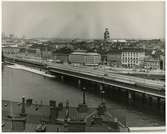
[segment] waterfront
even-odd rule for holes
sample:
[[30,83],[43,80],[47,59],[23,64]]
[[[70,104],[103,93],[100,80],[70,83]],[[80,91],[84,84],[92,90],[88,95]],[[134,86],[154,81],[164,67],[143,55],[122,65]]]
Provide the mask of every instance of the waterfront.
[[[47,78],[36,74],[21,70],[12,69],[5,66],[3,69],[2,84],[2,100],[20,101],[22,96],[29,98],[29,97],[33,98],[34,103],[41,103],[48,105],[49,101],[49,100],[53,99],[57,101],[58,102],[64,102],[68,99],[70,101],[70,105],[72,106],[76,106],[79,104],[78,103],[82,102],[82,94],[80,90],[75,87],[56,80],[51,78]],[[120,105],[108,100],[105,100],[107,104],[107,106],[121,115],[126,117],[127,121],[127,125],[131,127],[134,126],[164,126],[165,122],[166,121],[162,121],[159,117],[133,110],[127,108],[126,106]],[[86,101],[89,107],[96,107],[101,101],[101,99],[96,96],[92,94],[87,93],[87,97]]]

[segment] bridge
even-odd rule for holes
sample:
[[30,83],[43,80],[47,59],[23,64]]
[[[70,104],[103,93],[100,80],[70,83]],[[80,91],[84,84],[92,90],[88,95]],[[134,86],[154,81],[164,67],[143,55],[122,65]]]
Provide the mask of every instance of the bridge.
[[97,83],[99,85],[99,89],[103,91],[105,85],[113,87],[117,87],[119,89],[128,91],[127,92],[127,98],[131,98],[135,99],[135,93],[139,93],[142,94],[144,100],[145,98],[146,100],[146,96],[149,96],[151,103],[152,101],[152,97],[157,98],[157,104],[159,105],[161,100],[165,101],[165,82],[163,81],[153,80],[131,76],[128,76],[115,73],[114,72],[103,69],[99,69],[91,67],[81,66],[76,66],[78,67],[68,64],[58,64],[47,62],[43,62],[40,60],[29,59],[12,57],[5,57],[9,60],[16,61],[14,62],[29,64],[37,66],[43,68],[45,68],[49,73],[60,76],[61,78],[62,79],[66,77],[70,77],[74,78],[78,80],[78,84],[82,83],[83,80],[89,81],[93,83]]
[[55,73],[70,76],[76,77],[79,79],[83,79],[106,85],[114,86],[137,92],[144,93],[149,95],[158,97],[163,98],[165,98],[165,82],[161,81],[150,80],[131,76],[127,76],[118,74],[115,74],[111,72],[107,72],[107,73],[100,70],[88,69],[90,68],[82,67],[74,67],[69,65],[55,64],[48,64],[48,71],[54,74]]

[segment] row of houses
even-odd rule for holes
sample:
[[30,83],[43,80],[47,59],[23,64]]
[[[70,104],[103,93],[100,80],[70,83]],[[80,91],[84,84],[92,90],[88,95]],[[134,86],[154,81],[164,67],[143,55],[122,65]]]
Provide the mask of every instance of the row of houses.
[[145,52],[144,49],[140,48],[125,48],[121,50],[114,50],[110,51],[107,55],[107,63],[111,66],[119,67],[121,66],[129,68],[132,68],[140,65],[143,60],[145,56]]
[[164,70],[165,68],[165,55],[155,56],[155,57],[152,55],[146,53],[145,49],[141,48],[125,48],[120,51],[118,50],[114,50],[111,52],[107,54],[107,63],[111,66],[116,67],[133,68],[139,68],[152,69],[157,70],[155,69],[160,69]]
[[[151,55],[147,55],[144,49],[140,48],[125,48],[121,50],[113,50],[109,52],[106,56],[106,63],[111,66],[114,67],[134,68],[139,68],[152,69],[157,70],[155,69],[160,69],[164,70],[165,68],[165,56],[163,55],[157,58],[156,56],[156,58]],[[22,48],[16,47],[11,47],[7,46],[9,47],[3,47],[2,50],[4,55],[16,54],[21,53],[25,53],[25,55],[30,55],[38,57],[42,57],[42,55],[45,57],[47,57],[49,59],[58,60],[62,62],[63,63],[64,62],[72,64],[79,64],[92,66],[96,66],[100,64],[102,64],[101,55],[95,52],[87,52],[83,50],[77,50],[69,54],[57,53],[53,53],[49,51],[44,50],[42,54],[41,52],[40,49],[31,49],[33,48],[26,49],[22,52],[20,51],[25,49]]]
[[58,53],[54,54],[49,51],[45,51],[47,50],[41,52],[40,49],[24,48],[7,46],[3,46],[5,47],[2,47],[2,52],[4,56],[16,56],[23,55],[33,57],[31,56],[38,57],[44,57],[50,59],[58,60],[62,62],[67,62],[71,64],[80,64],[85,65],[96,66],[100,64],[101,62],[101,55],[97,53],[92,53],[81,50],[78,50],[70,54],[66,54]]
[[[161,56],[161,58],[155,58],[150,55],[146,55],[145,51],[144,49],[134,48],[133,49],[129,48],[126,49],[121,50],[123,51],[118,50],[114,50],[107,54],[107,64],[113,67],[117,67],[132,68],[141,68],[153,70],[162,69],[164,70],[165,68],[165,56]],[[68,62],[73,64],[92,65],[98,65],[102,63],[101,60],[101,55],[97,53],[92,53],[81,51],[76,51],[68,55],[60,54],[55,54],[55,59],[58,59],[62,61],[63,62]]]
[[15,55],[19,53],[20,49],[18,46],[2,46],[2,52],[4,56],[6,55],[10,56],[11,55]]

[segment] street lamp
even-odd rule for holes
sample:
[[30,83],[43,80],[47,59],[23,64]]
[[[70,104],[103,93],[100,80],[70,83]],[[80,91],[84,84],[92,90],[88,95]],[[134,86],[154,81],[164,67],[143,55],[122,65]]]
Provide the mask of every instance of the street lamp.
[[84,86],[82,90],[83,96],[83,100],[82,104],[79,104],[77,109],[78,109],[79,112],[87,112],[88,111],[88,107],[86,103],[86,88]]
[[22,100],[22,101],[21,114],[19,115],[23,116],[26,116],[25,103],[25,97],[23,95]]
[[69,100],[67,100],[66,103],[66,108],[65,115],[65,119],[64,119],[66,123],[68,121],[69,117]]

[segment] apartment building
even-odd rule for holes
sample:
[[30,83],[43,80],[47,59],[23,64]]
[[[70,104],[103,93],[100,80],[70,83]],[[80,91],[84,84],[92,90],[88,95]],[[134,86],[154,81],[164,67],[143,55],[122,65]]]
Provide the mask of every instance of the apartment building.
[[145,52],[143,48],[129,48],[131,47],[122,49],[121,58],[121,62],[122,66],[128,68],[139,67],[141,63],[142,63],[145,56]]
[[93,52],[89,53],[91,52],[80,51],[76,51],[72,53],[69,55],[69,62],[73,64],[89,65],[92,66],[99,65],[101,61],[101,55],[97,53],[91,53]]

